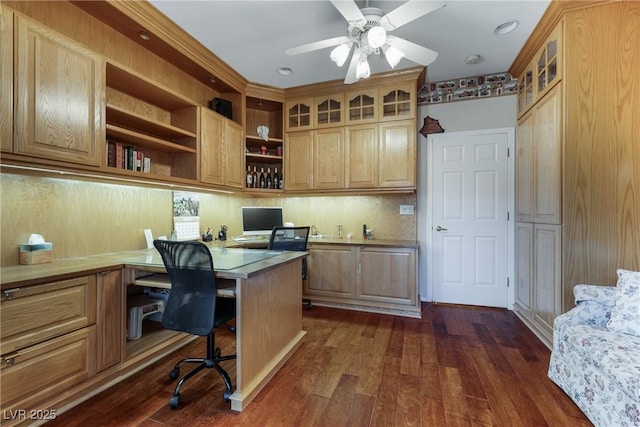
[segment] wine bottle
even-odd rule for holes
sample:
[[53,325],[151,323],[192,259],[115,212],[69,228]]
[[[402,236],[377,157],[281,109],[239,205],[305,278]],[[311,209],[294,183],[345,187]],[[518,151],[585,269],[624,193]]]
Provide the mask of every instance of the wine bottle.
[[253,177],[250,166],[247,167],[246,182],[246,186],[247,188],[251,188],[252,186]]
[[271,172],[270,167],[267,169],[266,180],[266,184],[265,188],[271,189],[273,188],[273,184]]
[[280,189],[280,185],[279,181],[280,181],[277,168],[276,167],[273,176],[273,188],[276,189]]
[[283,174],[281,171],[279,178],[279,188],[282,189],[284,188],[284,183]]
[[265,188],[266,186],[266,180],[264,172],[264,168],[261,168],[261,172],[259,178],[259,188]]
[[257,188],[258,184],[258,177],[256,167],[254,166],[252,174],[252,188]]

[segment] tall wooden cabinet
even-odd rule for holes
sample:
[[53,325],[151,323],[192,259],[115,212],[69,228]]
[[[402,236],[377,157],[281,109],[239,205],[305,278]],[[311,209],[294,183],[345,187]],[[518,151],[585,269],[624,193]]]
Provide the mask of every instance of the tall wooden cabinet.
[[205,108],[200,108],[201,112],[200,147],[200,156],[201,182],[237,188],[243,188],[245,184],[244,163],[244,147],[242,143],[242,137],[243,133],[241,125],[224,117],[217,113]]
[[616,268],[640,270],[640,199],[637,193],[640,186],[640,147],[638,143],[637,124],[640,120],[640,110],[634,100],[640,99],[640,84],[626,77],[635,73],[635,66],[640,60],[640,50],[630,47],[640,46],[640,33],[636,30],[640,19],[640,2],[565,2],[553,1],[509,71],[519,77],[516,182],[516,295],[515,312],[547,345],[551,347],[553,319],[573,307],[573,287],[578,283],[616,284]]

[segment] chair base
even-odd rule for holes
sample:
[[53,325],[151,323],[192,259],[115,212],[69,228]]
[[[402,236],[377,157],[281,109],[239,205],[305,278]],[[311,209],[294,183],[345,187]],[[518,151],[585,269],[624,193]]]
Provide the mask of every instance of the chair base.
[[214,334],[212,333],[207,336],[207,358],[187,358],[180,360],[168,374],[173,381],[178,378],[180,374],[180,365],[184,363],[198,363],[199,365],[182,377],[177,383],[172,396],[169,402],[169,406],[173,409],[178,408],[180,401],[180,389],[185,382],[203,369],[208,368],[214,368],[222,376],[226,388],[223,394],[224,401],[228,401],[233,392],[232,382],[228,374],[219,364],[219,362],[236,359],[236,354],[232,355],[222,356],[220,348],[215,348]]
[[312,307],[312,303],[310,299],[304,299],[303,298],[302,303],[305,304],[307,309],[311,309]]

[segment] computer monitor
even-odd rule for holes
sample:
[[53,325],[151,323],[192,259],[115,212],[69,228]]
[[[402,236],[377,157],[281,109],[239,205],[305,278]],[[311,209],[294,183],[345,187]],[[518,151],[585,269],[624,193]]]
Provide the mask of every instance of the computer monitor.
[[243,235],[270,235],[274,226],[283,226],[283,222],[282,207],[242,207],[242,215]]

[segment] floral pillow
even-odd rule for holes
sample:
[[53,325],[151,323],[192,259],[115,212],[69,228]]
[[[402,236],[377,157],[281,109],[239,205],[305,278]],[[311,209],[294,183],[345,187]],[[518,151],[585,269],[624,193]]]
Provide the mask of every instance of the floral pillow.
[[610,319],[607,324],[607,328],[620,332],[637,336],[640,336],[640,272],[628,271],[629,270],[617,269],[618,279],[616,289],[616,303],[612,310]]

